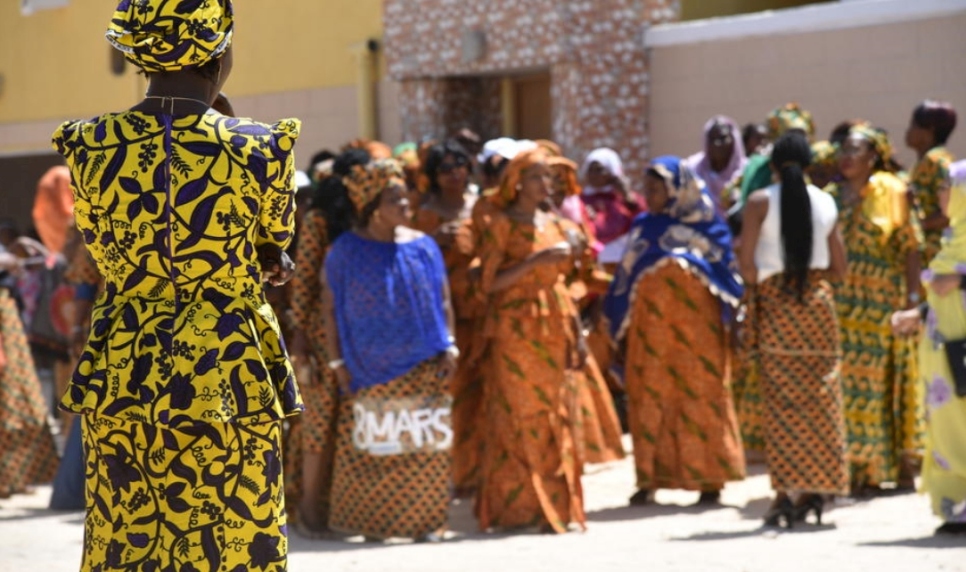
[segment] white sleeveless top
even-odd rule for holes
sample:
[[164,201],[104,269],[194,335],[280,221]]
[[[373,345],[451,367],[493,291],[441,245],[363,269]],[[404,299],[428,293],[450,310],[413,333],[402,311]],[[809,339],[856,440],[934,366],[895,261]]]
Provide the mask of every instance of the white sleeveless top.
[[[758,283],[763,282],[773,276],[783,273],[785,269],[781,236],[781,193],[780,184],[773,184],[765,189],[769,196],[768,211],[763,223],[755,253],[755,261],[758,272]],[[810,268],[822,270],[830,268],[830,257],[828,239],[837,221],[838,211],[833,197],[814,186],[808,184],[807,188],[811,204],[813,232],[813,246]]]

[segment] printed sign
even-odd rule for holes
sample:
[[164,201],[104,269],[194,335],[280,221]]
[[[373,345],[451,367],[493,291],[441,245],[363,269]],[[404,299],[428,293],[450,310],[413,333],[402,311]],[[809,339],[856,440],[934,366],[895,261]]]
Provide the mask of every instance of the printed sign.
[[356,448],[376,456],[384,456],[446,451],[451,448],[453,440],[451,420],[452,397],[448,395],[437,395],[387,399],[357,398],[353,405],[354,426],[353,431],[353,443]]

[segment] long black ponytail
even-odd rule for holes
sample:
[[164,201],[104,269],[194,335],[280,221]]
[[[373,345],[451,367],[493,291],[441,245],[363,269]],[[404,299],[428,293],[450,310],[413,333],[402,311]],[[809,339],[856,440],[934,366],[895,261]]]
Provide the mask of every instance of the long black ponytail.
[[796,130],[792,130],[781,136],[774,145],[771,160],[772,164],[779,174],[781,182],[780,218],[782,243],[785,269],[784,274],[786,286],[792,287],[797,290],[799,300],[803,299],[806,288],[813,248],[812,208],[804,173],[811,161],[810,145],[804,134]]

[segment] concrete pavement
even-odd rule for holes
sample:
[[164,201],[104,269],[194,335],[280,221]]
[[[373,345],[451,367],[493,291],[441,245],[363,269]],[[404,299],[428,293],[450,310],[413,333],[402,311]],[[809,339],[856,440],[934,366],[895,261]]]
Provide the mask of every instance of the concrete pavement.
[[[655,506],[630,508],[625,501],[635,491],[631,460],[590,467],[584,481],[589,524],[587,532],[555,536],[533,534],[503,535],[477,533],[469,502],[454,504],[450,523],[457,537],[443,544],[364,544],[359,538],[349,542],[308,541],[293,535],[290,541],[290,572],[420,571],[513,572],[549,571],[752,572],[966,571],[966,538],[938,538],[931,533],[939,523],[930,513],[927,498],[916,494],[882,497],[860,503],[840,503],[826,514],[827,527],[802,526],[790,532],[763,528],[760,521],[772,494],[763,467],[755,466],[747,480],[729,485],[723,493],[721,507],[707,509],[692,507],[698,493],[658,491]],[[53,513],[45,510],[51,489],[40,486],[34,493],[0,501],[0,572],[44,572],[75,571],[79,567],[83,526],[83,513]]]

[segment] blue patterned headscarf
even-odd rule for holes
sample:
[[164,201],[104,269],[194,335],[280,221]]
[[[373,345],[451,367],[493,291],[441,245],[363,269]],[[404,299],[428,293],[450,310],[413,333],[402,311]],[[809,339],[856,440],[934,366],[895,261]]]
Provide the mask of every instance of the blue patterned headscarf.
[[605,312],[610,321],[611,332],[615,340],[621,340],[627,327],[628,316],[640,277],[659,268],[661,264],[673,261],[700,278],[714,294],[724,302],[723,312],[737,305],[743,293],[743,286],[737,272],[730,231],[726,223],[716,212],[710,195],[678,157],[662,156],[652,161],[647,171],[664,179],[668,192],[668,201],[662,213],[642,213],[633,221],[627,248],[605,301]]

